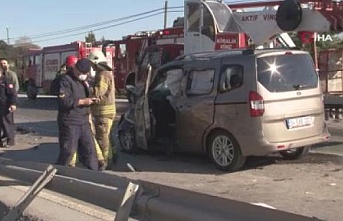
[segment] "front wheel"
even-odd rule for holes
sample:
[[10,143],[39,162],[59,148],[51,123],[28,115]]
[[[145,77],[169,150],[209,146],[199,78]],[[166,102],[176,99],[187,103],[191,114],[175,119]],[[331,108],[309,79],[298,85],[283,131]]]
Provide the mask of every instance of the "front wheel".
[[139,148],[137,147],[135,137],[135,132],[133,127],[131,127],[124,130],[118,132],[118,137],[121,147],[121,148],[124,152],[131,153],[137,153]]
[[209,155],[211,159],[214,163],[218,169],[225,171],[233,172],[236,171],[242,167],[246,161],[246,157],[242,155],[241,149],[238,143],[232,135],[225,131],[218,131],[213,134],[210,138],[208,145],[208,149]]
[[294,148],[288,150],[280,151],[280,153],[283,157],[284,159],[289,160],[295,160],[300,159],[305,156],[309,153],[311,147],[309,146],[304,146],[306,147]]

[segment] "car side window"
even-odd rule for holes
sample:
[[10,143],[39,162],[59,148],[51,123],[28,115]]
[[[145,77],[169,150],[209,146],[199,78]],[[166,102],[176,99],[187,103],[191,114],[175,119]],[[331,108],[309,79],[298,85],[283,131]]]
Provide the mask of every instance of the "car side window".
[[205,70],[194,70],[189,73],[187,83],[186,90],[186,94],[189,95],[203,95],[210,94],[213,88],[213,86],[215,71],[214,69],[207,69]]
[[219,89],[220,92],[225,92],[241,87],[243,83],[243,67],[240,65],[234,65],[232,66],[226,67],[222,73],[221,74]]

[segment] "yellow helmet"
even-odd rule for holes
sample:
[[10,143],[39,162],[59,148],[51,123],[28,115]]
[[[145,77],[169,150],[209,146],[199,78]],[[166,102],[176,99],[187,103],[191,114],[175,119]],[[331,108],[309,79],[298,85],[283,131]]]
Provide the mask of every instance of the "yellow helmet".
[[91,52],[89,56],[88,57],[88,58],[92,63],[97,64],[102,62],[106,62],[107,64],[107,60],[105,56],[102,51],[96,50],[98,51],[95,51]]

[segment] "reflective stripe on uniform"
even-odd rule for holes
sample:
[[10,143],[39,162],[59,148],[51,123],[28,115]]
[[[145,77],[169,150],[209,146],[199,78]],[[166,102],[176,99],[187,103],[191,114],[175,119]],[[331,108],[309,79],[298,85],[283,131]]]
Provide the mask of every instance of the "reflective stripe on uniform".
[[99,83],[100,88],[103,89],[107,89],[108,87],[108,86],[105,82],[101,81]]

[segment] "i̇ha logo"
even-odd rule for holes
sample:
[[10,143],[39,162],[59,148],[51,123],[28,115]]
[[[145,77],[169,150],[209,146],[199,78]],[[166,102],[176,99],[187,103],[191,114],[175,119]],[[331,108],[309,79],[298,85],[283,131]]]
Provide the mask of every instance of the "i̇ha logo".
[[301,40],[303,43],[307,43],[320,42],[333,41],[331,35],[327,34],[319,34],[311,32],[301,32],[300,35]]

